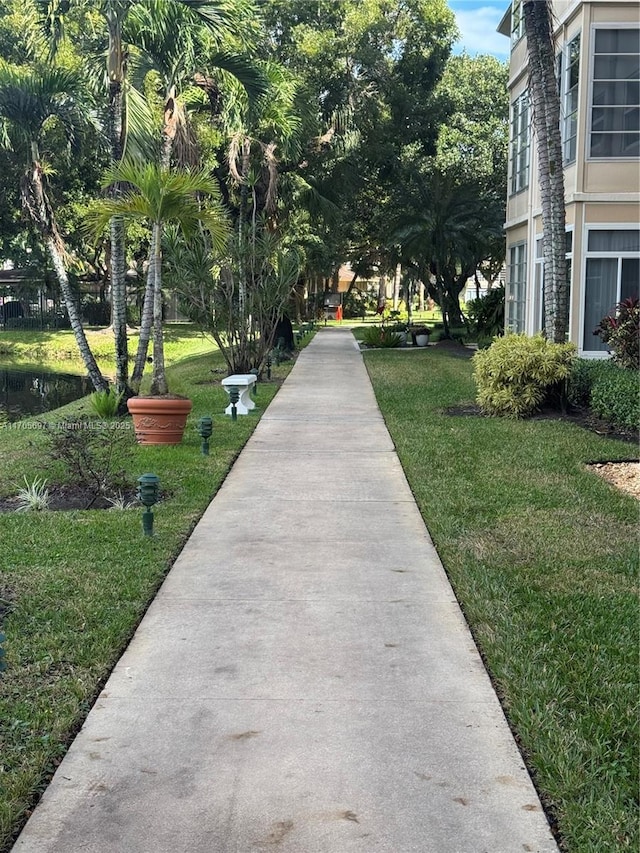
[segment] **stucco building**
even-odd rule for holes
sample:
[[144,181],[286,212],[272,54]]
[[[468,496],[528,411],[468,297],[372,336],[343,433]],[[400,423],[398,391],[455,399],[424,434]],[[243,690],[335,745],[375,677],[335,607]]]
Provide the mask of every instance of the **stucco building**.
[[[607,349],[593,331],[602,317],[612,312],[619,300],[638,295],[640,276],[640,3],[635,0],[553,0],[554,26],[561,103],[569,281],[570,289],[569,336],[584,357],[605,357]],[[507,290],[506,325],[509,330],[533,334],[543,328],[543,276],[541,204],[537,179],[537,159],[528,98],[528,60],[520,0],[513,0],[497,30],[511,39],[509,87],[511,107],[509,182],[506,230],[507,252]]]

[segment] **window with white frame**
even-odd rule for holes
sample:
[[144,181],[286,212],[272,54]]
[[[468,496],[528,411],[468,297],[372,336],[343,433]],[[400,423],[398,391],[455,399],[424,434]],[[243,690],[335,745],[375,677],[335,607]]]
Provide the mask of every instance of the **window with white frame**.
[[578,33],[565,47],[561,55],[560,79],[562,111],[562,130],[563,160],[565,164],[571,163],[576,160],[577,127],[578,113],[578,93],[581,37]]
[[525,331],[526,303],[527,245],[525,241],[511,246],[509,250],[508,279],[506,305],[506,329],[511,332],[520,333]]
[[584,352],[607,352],[607,346],[593,333],[603,317],[613,314],[615,307],[619,302],[629,298],[639,298],[640,278],[640,230],[636,227],[625,228],[589,229],[587,236],[586,267],[584,298],[583,347]]
[[591,106],[590,155],[595,158],[612,158],[635,157],[640,156],[640,29],[624,28],[617,29],[597,28],[594,34],[594,52]]
[[[542,332],[545,328],[544,288],[545,284],[543,242],[542,236],[537,236],[534,261],[535,303],[535,320],[537,324],[536,328]],[[566,261],[567,283],[567,303],[566,312],[567,340],[569,337],[569,316],[571,297],[571,278],[573,254],[573,230],[566,230]]]
[[524,19],[522,5],[522,0],[513,0],[511,14],[511,43],[514,44],[524,35]]
[[512,195],[524,190],[529,184],[530,148],[529,105],[528,95],[526,91],[513,102],[512,107],[510,155],[511,182],[510,186]]

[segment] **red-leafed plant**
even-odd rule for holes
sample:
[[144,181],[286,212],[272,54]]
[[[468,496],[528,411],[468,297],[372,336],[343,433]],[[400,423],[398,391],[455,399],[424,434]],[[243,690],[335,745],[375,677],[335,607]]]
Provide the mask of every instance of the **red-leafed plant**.
[[616,307],[615,316],[605,316],[594,331],[608,347],[612,354],[612,359],[620,366],[631,369],[639,368],[640,350],[640,301],[636,298],[629,298],[619,303]]

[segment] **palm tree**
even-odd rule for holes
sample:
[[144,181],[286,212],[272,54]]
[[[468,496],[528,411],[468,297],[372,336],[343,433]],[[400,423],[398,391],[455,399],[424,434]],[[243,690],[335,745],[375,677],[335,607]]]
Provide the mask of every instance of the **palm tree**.
[[[165,369],[162,328],[162,233],[166,223],[175,223],[187,238],[200,226],[208,230],[216,250],[222,251],[227,237],[226,215],[219,201],[219,189],[217,184],[205,171],[171,171],[159,165],[125,160],[111,168],[105,177],[104,185],[105,189],[117,182],[128,187],[117,197],[110,197],[96,202],[87,215],[87,224],[93,235],[99,235],[114,215],[126,220],[142,221],[151,225],[154,256],[152,260],[154,273],[153,330],[153,371],[151,387],[151,395],[167,395],[168,389]],[[208,196],[208,205],[204,208],[199,198]]]
[[416,210],[405,217],[398,225],[390,238],[391,243],[400,245],[402,259],[411,263],[421,272],[421,276],[432,297],[442,309],[445,334],[449,335],[449,324],[461,325],[463,321],[459,300],[459,296],[467,280],[495,249],[496,242],[501,240],[502,218],[500,201],[489,193],[482,193],[479,183],[461,184],[447,175],[434,171],[426,181],[414,175],[414,182],[418,191]]
[[560,96],[557,82],[551,6],[550,0],[525,0],[522,5],[529,58],[529,79],[534,133],[537,141],[539,180],[542,208],[544,271],[545,336],[553,342],[564,343],[567,335],[568,311],[567,306],[568,296],[566,257],[566,220],[562,147],[560,125]]
[[45,124],[51,120],[58,120],[64,128],[69,143],[73,143],[88,121],[79,94],[81,90],[77,75],[60,69],[44,69],[40,71],[13,68],[0,62],[0,115],[3,119],[13,150],[22,154],[25,162],[25,170],[21,180],[21,198],[24,210],[40,233],[50,257],[62,294],[71,326],[86,370],[96,390],[107,390],[108,381],[103,377],[89,346],[80,318],[77,303],[69,281],[66,266],[67,253],[46,188],[45,171],[38,146]]
[[[251,0],[145,0],[41,0],[35,0],[43,27],[49,38],[53,54],[63,37],[65,15],[75,8],[97,9],[105,20],[108,35],[107,66],[108,94],[109,98],[107,123],[111,147],[112,163],[119,163],[127,147],[125,114],[130,122],[135,114],[134,108],[127,111],[127,100],[132,107],[136,95],[127,84],[127,50],[122,33],[130,15],[142,16],[151,24],[147,37],[156,43],[173,39],[181,40],[183,48],[178,66],[184,65],[184,60],[192,54],[192,29],[203,23],[214,33],[241,33],[247,19],[253,8]],[[115,338],[116,362],[116,388],[126,398],[132,394],[128,376],[128,348],[126,328],[126,283],[125,234],[122,220],[115,216],[110,224],[112,324]],[[145,324],[141,330],[141,340],[136,364],[143,367],[145,359],[149,327],[147,322],[145,343]],[[122,188],[114,183],[109,189],[114,198],[120,194]],[[149,285],[154,275],[151,267],[154,247],[150,261]],[[150,297],[153,291],[150,285],[148,292]],[[159,49],[156,59],[163,54]]]
[[[222,84],[231,82],[241,89],[240,99],[250,104],[267,92],[267,79],[259,65],[249,57],[224,49],[224,42],[228,35],[228,22],[206,16],[223,4],[203,3],[196,10],[185,3],[164,4],[160,16],[157,4],[137,3],[132,8],[126,20],[125,35],[128,41],[136,46],[137,52],[131,58],[131,79],[140,89],[146,74],[152,70],[159,74],[164,88],[163,119],[160,134],[160,164],[168,170],[174,157],[182,165],[194,166],[198,158],[197,146],[181,92],[188,86],[196,84],[208,94],[213,108],[219,109]],[[138,345],[131,380],[133,388],[139,387],[145,366],[152,321],[154,272],[153,267],[154,246],[152,241]],[[235,10],[240,24],[242,8],[238,5]],[[251,6],[245,3],[243,9],[247,15]]]

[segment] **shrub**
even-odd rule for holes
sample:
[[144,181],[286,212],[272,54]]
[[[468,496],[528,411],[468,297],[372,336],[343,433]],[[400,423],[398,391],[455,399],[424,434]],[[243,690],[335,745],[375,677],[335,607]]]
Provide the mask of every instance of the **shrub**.
[[402,342],[401,335],[390,329],[379,326],[371,326],[363,329],[362,339],[364,344],[369,347],[377,347],[390,348],[399,347]]
[[637,430],[640,422],[640,374],[637,369],[624,368],[610,360],[593,360],[577,359],[573,366],[568,389],[569,401],[576,405],[591,408],[593,412],[615,426],[627,429]]
[[110,428],[82,416],[62,422],[46,424],[47,448],[50,464],[62,463],[68,478],[75,485],[86,489],[96,496],[116,494],[129,488],[131,484],[127,471],[131,469],[133,444],[131,429]]
[[356,290],[352,290],[344,295],[343,300],[343,315],[345,319],[351,319],[360,318],[364,320],[368,306],[369,299],[367,294]]
[[630,298],[619,303],[616,307],[615,316],[605,316],[594,331],[608,347],[612,354],[613,360],[622,367],[632,369],[637,368],[640,360],[640,304],[638,298]]
[[591,393],[591,408],[598,415],[613,424],[628,429],[637,430],[640,422],[639,375],[638,371],[625,368],[612,364],[610,371],[602,374],[594,384]]
[[488,349],[479,351],[474,357],[474,375],[477,387],[477,402],[489,415],[520,417],[529,416],[539,408],[542,403],[561,387],[570,374],[572,361],[575,357],[575,346],[571,344],[558,344],[550,343],[540,336],[530,337],[523,334],[510,334],[495,340]]
[[83,302],[81,306],[81,311],[83,319],[86,325],[93,326],[108,326],[111,318],[111,306],[109,302],[103,301],[98,301],[91,297],[87,297]]
[[470,301],[467,305],[467,311],[471,325],[471,331],[475,336],[479,347],[484,348],[489,347],[494,337],[504,335],[505,313],[505,287],[501,285],[492,289],[484,296]]
[[122,397],[122,393],[118,394],[114,389],[110,388],[104,391],[97,391],[92,393],[89,397],[89,402],[92,408],[98,416],[104,419],[110,419],[116,417]]
[[568,382],[567,394],[569,402],[574,405],[582,407],[586,407],[590,406],[591,392],[594,381],[598,373],[610,366],[609,361],[599,360],[576,359],[573,364],[570,376]]

